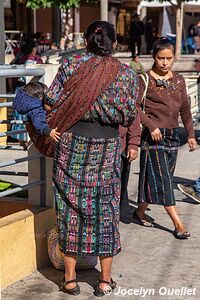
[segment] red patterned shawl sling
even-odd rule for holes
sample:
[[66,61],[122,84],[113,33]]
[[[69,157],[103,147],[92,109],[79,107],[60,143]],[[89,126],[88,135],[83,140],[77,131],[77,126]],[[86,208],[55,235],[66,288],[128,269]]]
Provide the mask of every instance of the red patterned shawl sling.
[[[98,97],[114,80],[118,72],[120,65],[119,61],[111,56],[99,57],[93,57],[87,61],[82,63],[80,67],[73,73],[65,84],[60,98],[48,113],[47,116],[47,122],[50,128],[57,128],[57,131],[61,133],[61,135],[78,122],[90,108]],[[54,149],[54,141],[48,136],[38,135],[31,122],[27,124],[27,129],[31,139],[38,150],[45,155],[53,157]]]

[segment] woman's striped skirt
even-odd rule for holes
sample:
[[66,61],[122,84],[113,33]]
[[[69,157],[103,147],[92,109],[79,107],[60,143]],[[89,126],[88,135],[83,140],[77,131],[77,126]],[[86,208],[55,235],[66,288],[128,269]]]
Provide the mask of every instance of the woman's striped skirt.
[[157,204],[166,206],[170,206],[175,205],[175,198],[173,188],[173,176],[176,164],[179,141],[178,128],[168,129],[164,129],[160,128],[162,135],[162,141],[158,142],[159,143],[153,141],[149,132],[146,128],[142,134],[142,141],[140,159],[140,173],[139,177],[138,198],[138,202],[140,203],[144,202],[152,204]]
[[56,146],[55,150],[53,172],[53,179],[56,208],[59,231],[59,242],[61,250],[64,254],[77,255],[112,256],[117,254],[121,249],[119,231],[119,220],[120,182],[120,164],[121,142],[119,137],[106,139],[98,138],[89,138],[80,136],[70,133],[64,133]]

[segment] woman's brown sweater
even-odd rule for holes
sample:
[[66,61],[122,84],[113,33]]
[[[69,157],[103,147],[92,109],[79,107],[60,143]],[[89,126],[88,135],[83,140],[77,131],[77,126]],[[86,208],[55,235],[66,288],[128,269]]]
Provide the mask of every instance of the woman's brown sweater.
[[[139,111],[141,122],[143,126],[148,128],[151,133],[153,131],[157,128],[174,128],[178,127],[178,118],[179,112],[188,136],[189,139],[195,136],[194,133],[192,118],[186,90],[185,81],[182,75],[172,71],[173,77],[168,80],[168,87],[161,86],[157,86],[156,80],[150,73],[148,70],[149,82],[145,102],[145,113],[140,109],[138,109]],[[144,81],[140,77],[140,88],[138,100],[136,105],[140,108],[141,104],[141,100],[143,96],[145,86]]]

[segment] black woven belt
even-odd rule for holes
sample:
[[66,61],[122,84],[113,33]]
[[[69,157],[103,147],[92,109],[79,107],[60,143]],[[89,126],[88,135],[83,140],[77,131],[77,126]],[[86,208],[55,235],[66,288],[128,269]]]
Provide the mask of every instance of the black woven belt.
[[101,124],[97,122],[89,121],[80,121],[67,131],[77,135],[86,137],[105,138],[114,138],[118,137],[118,124]]

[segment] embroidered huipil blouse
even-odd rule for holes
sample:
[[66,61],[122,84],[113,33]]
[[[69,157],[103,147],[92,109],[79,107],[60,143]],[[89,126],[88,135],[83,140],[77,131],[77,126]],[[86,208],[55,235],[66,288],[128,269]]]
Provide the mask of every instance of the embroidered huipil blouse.
[[[83,120],[92,120],[102,122],[108,124],[114,123],[118,123],[124,126],[129,126],[137,113],[136,105],[136,101],[138,96],[138,79],[134,71],[130,69],[127,65],[121,63],[121,66],[115,80],[107,89],[102,92],[86,114],[83,118]],[[60,67],[57,74],[52,83],[46,95],[45,100],[51,107],[59,100],[65,83],[72,74],[74,70],[80,66],[84,62],[91,58],[95,54],[88,53],[84,53],[81,55],[74,55],[67,58]],[[77,109],[81,109],[78,106]]]
[[[194,132],[191,113],[184,79],[183,76],[173,71],[173,76],[170,80],[169,78],[167,87],[161,85],[157,86],[156,79],[148,72],[149,79],[149,83],[146,96],[145,103],[145,114],[143,111],[139,110],[142,125],[148,128],[150,132],[151,132],[157,128],[174,128],[178,127],[178,117],[180,112],[181,118],[188,135],[188,139],[194,137]],[[140,82],[139,95],[138,99],[137,104],[140,108],[142,98],[144,91],[144,82],[140,77]]]

